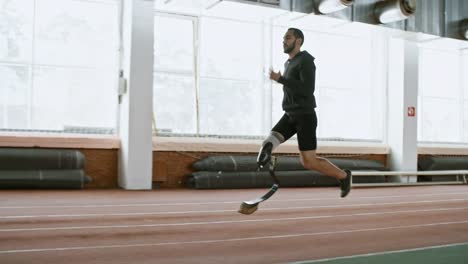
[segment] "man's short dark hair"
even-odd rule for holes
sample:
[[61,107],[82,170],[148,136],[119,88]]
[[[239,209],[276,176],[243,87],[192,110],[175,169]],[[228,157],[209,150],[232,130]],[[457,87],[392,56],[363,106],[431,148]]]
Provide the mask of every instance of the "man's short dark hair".
[[301,45],[303,45],[304,41],[304,35],[302,31],[296,28],[289,28],[288,31],[293,31],[293,36],[294,34],[295,38],[299,38],[303,40],[302,41]]

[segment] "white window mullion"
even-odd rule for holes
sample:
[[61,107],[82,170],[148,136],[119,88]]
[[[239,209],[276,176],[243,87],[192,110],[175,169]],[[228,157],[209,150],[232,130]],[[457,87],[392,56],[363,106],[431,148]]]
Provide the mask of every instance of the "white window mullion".
[[[269,71],[271,66],[272,68],[273,64],[273,37],[274,27],[272,22],[269,26],[268,31],[269,32],[268,39],[269,46],[268,47],[269,60],[269,64],[266,70],[268,71],[267,74],[268,81],[269,79]],[[269,80],[269,103],[268,101],[269,118],[270,120],[269,125],[272,129],[274,124],[275,123],[272,123],[277,121],[273,121],[273,82]]]
[[464,142],[464,131],[465,127],[464,120],[464,101],[465,103],[464,97],[463,76],[464,71],[463,54],[462,50],[458,50],[458,78],[459,96],[458,100],[459,104],[459,124],[461,124],[459,128],[459,142]]
[[200,30],[199,23],[198,19],[194,18],[192,18],[193,28],[193,40],[194,68],[193,72],[194,78],[195,99],[196,117],[196,134],[198,135],[200,132],[200,124],[199,97],[199,68],[200,36]]
[[36,28],[37,8],[37,0],[34,0],[33,7],[32,30],[31,47],[31,62],[29,66],[29,81],[28,88],[29,86],[28,98],[27,121],[27,127],[28,129],[32,129],[32,123],[34,107],[34,78],[35,58],[35,54],[36,32]]

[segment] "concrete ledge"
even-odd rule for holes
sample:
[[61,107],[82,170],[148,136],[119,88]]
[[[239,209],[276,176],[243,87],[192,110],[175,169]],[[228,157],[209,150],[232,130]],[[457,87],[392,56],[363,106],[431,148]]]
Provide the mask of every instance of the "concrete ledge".
[[120,140],[117,135],[105,135],[61,134],[28,133],[0,133],[0,147],[28,147],[51,148],[72,148],[95,149],[120,149]]
[[[237,139],[200,138],[184,137],[153,137],[153,151],[179,151],[202,152],[222,152],[257,153],[263,140]],[[337,153],[342,154],[389,154],[389,149],[385,144],[379,143],[355,142],[341,142],[319,141],[317,153],[326,154],[333,154]],[[280,146],[275,152],[278,153],[299,153],[298,147],[296,141],[287,141]]]
[[418,154],[423,155],[468,155],[468,145],[445,144],[418,144]]
[[[72,134],[19,133],[8,132],[0,133],[0,147],[32,147],[55,148],[77,148],[100,149],[120,149],[120,140],[118,135],[96,135]],[[153,137],[153,151],[176,151],[199,152],[225,152],[254,153],[258,152],[262,140],[241,139],[204,138],[188,137]],[[319,141],[317,152],[325,154],[390,154],[390,148],[385,144],[381,143],[359,142],[345,142]],[[418,155],[468,155],[468,145],[444,144],[446,145],[418,144]],[[277,149],[276,153],[299,153],[296,141],[288,141],[283,144]]]

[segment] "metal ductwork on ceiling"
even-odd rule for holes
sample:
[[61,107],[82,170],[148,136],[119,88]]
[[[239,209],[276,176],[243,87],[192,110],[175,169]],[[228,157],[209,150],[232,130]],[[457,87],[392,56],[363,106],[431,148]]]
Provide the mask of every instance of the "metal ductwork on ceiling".
[[437,36],[464,40],[468,39],[467,33],[468,23],[468,0],[360,0],[356,1],[350,0],[237,0],[237,2],[254,3],[275,7],[291,11],[319,15],[323,15],[349,21],[371,24],[413,32],[419,32]]
[[344,9],[354,4],[354,0],[320,0],[322,1],[317,1],[317,10],[322,14],[327,14],[336,12]]
[[374,14],[376,18],[380,23],[384,24],[402,20],[406,19],[413,15],[416,11],[416,0],[388,0],[386,1],[381,1],[376,3],[374,7]]

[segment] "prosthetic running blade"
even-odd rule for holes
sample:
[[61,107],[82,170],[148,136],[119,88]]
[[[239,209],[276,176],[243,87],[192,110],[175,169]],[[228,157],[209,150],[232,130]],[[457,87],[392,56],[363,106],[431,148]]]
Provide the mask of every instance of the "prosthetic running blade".
[[247,201],[244,201],[240,206],[240,210],[239,208],[238,212],[244,214],[249,215],[253,213],[258,209],[258,205],[262,202],[268,199],[278,190],[279,186],[279,182],[277,178],[274,173],[274,171],[276,164],[276,157],[272,156],[269,167],[269,172],[274,181],[274,184],[266,194],[259,198]]

